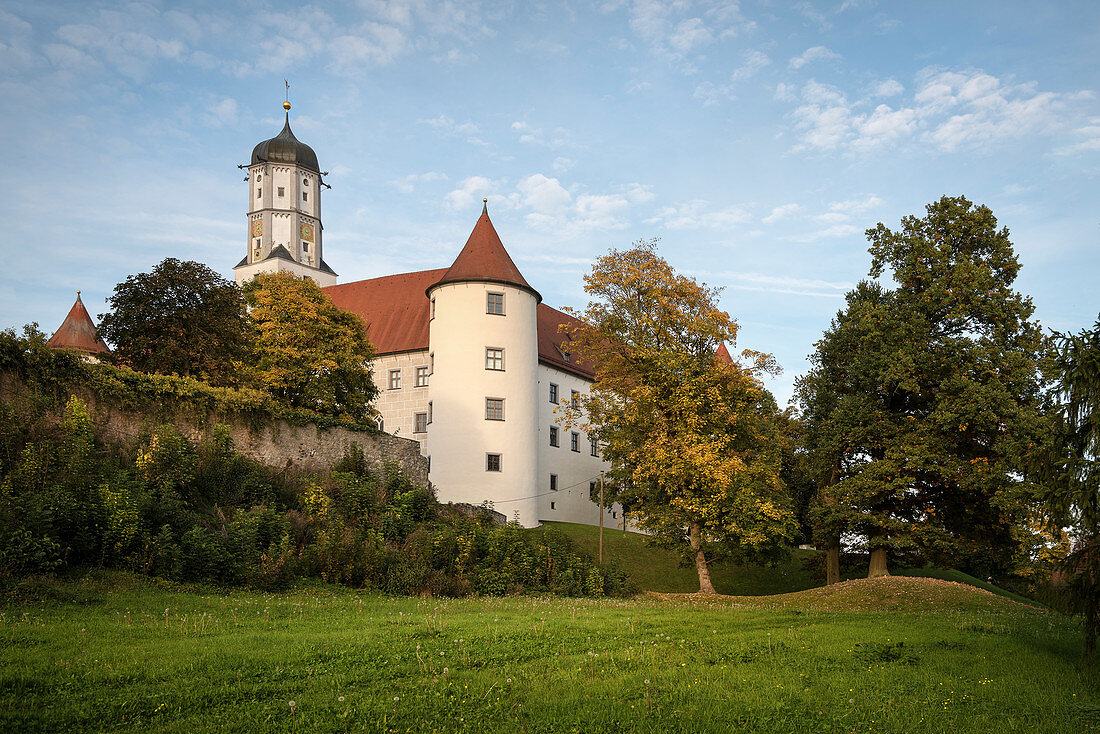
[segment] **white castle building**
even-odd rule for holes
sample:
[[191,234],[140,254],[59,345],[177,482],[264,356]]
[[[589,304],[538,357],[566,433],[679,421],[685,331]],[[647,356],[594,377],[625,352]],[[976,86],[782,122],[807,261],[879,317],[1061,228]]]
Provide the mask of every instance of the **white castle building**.
[[[372,367],[381,393],[376,405],[385,431],[419,440],[430,467],[429,477],[441,502],[490,503],[499,512],[530,527],[544,520],[599,524],[600,510],[589,494],[609,465],[602,459],[597,443],[582,431],[561,425],[554,408],[589,390],[594,378],[590,368],[572,359],[561,326],[573,318],[546,305],[509,257],[484,207],[465,246],[449,267],[394,275],[337,285],[337,274],[323,262],[321,207],[323,176],[313,149],[294,138],[288,114],[281,134],[255,146],[248,167],[249,200],[245,256],[234,270],[239,284],[262,272],[286,271],[315,280],[337,306],[359,314],[378,355]],[[611,527],[623,523],[620,506],[604,512],[604,523]]]

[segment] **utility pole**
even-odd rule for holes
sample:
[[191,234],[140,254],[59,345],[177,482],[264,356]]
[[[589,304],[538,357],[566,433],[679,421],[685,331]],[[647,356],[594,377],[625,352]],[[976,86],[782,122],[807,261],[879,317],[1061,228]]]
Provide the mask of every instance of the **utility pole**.
[[602,551],[603,547],[604,510],[604,471],[600,471],[600,490],[599,513],[600,511],[599,520],[599,562],[602,566],[603,559],[603,555]]

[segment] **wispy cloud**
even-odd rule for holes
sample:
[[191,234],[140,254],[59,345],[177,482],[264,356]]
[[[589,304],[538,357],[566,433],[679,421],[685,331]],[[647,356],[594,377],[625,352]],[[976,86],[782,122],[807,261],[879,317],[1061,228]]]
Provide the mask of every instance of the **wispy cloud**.
[[841,58],[838,54],[823,46],[814,46],[804,51],[801,55],[791,58],[788,64],[791,69],[799,69],[813,62]]

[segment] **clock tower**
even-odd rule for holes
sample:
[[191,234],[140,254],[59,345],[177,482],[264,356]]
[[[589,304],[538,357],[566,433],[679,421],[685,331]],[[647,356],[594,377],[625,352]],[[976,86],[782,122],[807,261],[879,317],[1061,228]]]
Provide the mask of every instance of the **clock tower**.
[[286,114],[286,123],[277,137],[258,143],[252,153],[250,165],[240,167],[248,170],[249,202],[247,220],[246,254],[234,269],[236,283],[241,284],[259,273],[289,271],[299,276],[310,278],[323,287],[337,284],[337,275],[323,260],[322,226],[320,200],[325,172],[320,171],[315,151],[295,138],[289,123],[290,102],[283,104]]

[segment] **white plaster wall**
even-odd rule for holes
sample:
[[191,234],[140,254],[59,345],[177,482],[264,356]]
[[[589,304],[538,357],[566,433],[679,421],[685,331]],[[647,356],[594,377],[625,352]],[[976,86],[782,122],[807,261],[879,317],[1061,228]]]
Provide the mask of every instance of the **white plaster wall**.
[[240,286],[260,273],[267,273],[284,271],[293,273],[297,276],[310,278],[321,287],[325,287],[337,284],[337,278],[330,273],[307,267],[301,264],[280,259],[273,259],[253,263],[249,263],[234,269],[235,282]]
[[[590,500],[590,483],[599,481],[600,472],[611,468],[600,456],[591,457],[589,437],[582,427],[566,428],[553,410],[559,405],[549,401],[550,383],[557,384],[559,401],[569,402],[573,390],[587,395],[591,381],[540,363],[538,367],[538,411],[539,415],[538,454],[538,511],[540,520],[557,521],[598,525],[601,519],[598,503]],[[621,506],[616,505],[604,512],[604,528],[622,527]],[[550,446],[550,426],[558,426],[559,447]],[[571,450],[571,435],[574,431],[579,434],[578,453]],[[550,489],[550,474],[557,475],[557,492]]]
[[[415,433],[415,413],[428,413],[429,387],[415,387],[416,367],[429,367],[428,350],[379,356],[372,364],[374,380],[379,389],[379,396],[375,403],[376,408],[383,417],[385,432],[420,441],[423,453],[428,433]],[[401,388],[394,390],[389,389],[389,372],[396,369],[402,372]]]
[[[434,357],[434,371],[430,378],[429,394],[433,405],[433,422],[430,426],[426,448],[431,461],[431,479],[441,500],[476,504],[491,500],[496,510],[528,527],[538,525],[537,481],[538,451],[536,300],[532,294],[514,287],[485,283],[453,283],[434,288],[429,295],[436,300],[435,316],[430,323],[430,352]],[[485,347],[504,348],[505,370],[485,370]],[[486,298],[489,291],[505,293],[505,316],[486,314]],[[485,398],[504,398],[504,421],[485,420]],[[501,454],[501,472],[486,472],[486,453]]]

